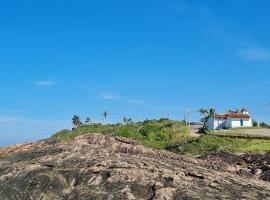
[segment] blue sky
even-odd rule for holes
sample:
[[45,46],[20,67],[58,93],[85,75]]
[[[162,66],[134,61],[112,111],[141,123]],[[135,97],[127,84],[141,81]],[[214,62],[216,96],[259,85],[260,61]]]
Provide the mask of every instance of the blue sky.
[[0,67],[1,71],[0,86],[0,145],[4,145],[35,140],[48,137],[56,131],[65,128],[71,128],[70,118],[76,113],[83,118],[90,116],[93,121],[102,121],[101,113],[106,109],[109,113],[109,121],[114,122],[121,121],[124,115],[139,119],[167,117],[182,120],[185,111],[190,110],[194,121],[199,119],[197,111],[199,107],[214,107],[221,112],[228,108],[248,107],[256,119],[270,122],[270,110],[267,106],[270,102],[269,94],[270,84],[270,41],[269,1],[239,0],[216,1],[212,0],[143,0],[129,1],[123,0],[73,1],[65,0],[27,1],[11,0],[0,2]]

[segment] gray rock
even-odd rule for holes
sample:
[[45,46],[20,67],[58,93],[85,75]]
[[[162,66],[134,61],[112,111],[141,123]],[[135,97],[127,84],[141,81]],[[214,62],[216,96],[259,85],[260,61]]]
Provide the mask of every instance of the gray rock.
[[254,175],[258,176],[262,174],[263,171],[260,169],[255,169],[254,171]]
[[266,182],[245,178],[225,172],[216,171],[208,167],[206,161],[188,158],[164,151],[154,150],[143,146],[131,140],[124,139],[95,134],[91,134],[76,138],[72,143],[66,144],[60,144],[45,141],[8,148],[3,151],[0,150],[0,200],[28,200],[32,199],[55,200],[66,200],[111,199],[115,199],[119,200],[124,199],[270,199],[270,184]]

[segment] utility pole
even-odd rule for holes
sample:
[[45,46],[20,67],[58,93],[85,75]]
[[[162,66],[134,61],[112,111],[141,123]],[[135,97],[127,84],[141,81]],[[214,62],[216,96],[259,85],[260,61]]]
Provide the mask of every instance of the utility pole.
[[186,110],[185,114],[185,118],[184,116],[186,123],[187,121],[187,123],[190,128],[191,121],[190,123],[191,119],[191,115],[190,117],[191,113],[191,110],[189,109],[187,110]]
[[188,125],[190,128],[190,111],[187,112],[188,118]]

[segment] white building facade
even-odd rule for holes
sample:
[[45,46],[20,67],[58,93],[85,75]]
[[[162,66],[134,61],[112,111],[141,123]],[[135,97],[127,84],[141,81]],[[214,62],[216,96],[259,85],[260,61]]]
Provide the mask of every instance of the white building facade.
[[242,110],[233,111],[229,110],[224,114],[214,114],[210,115],[208,119],[207,118],[206,127],[207,129],[212,130],[226,129],[233,128],[247,127],[251,127],[253,126],[253,122],[252,118],[249,113],[247,109],[243,108]]

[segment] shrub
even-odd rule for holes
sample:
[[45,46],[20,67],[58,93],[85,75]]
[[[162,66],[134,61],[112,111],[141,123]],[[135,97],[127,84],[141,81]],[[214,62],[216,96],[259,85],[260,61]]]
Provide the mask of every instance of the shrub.
[[260,127],[267,128],[269,128],[269,125],[267,123],[263,122],[261,124],[260,122]]
[[159,136],[161,141],[170,141],[171,139],[171,134],[169,130],[167,129],[163,129],[165,130],[161,130]]

